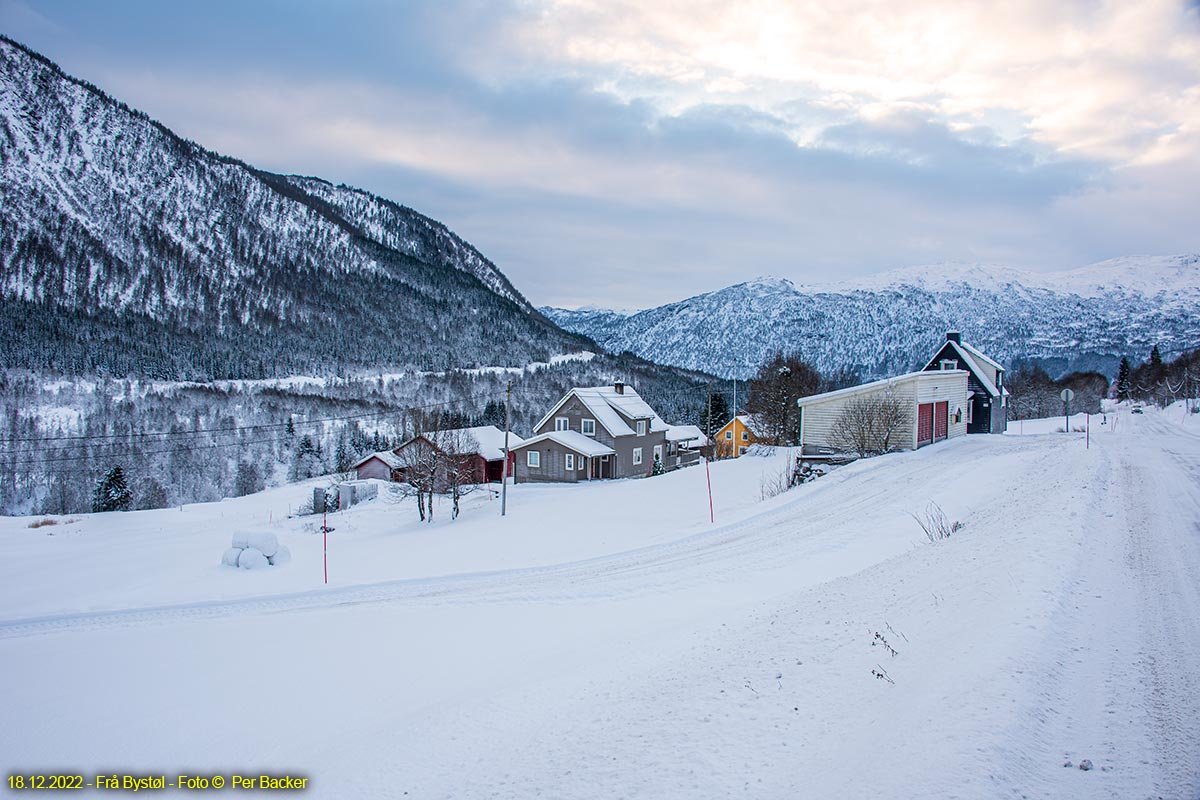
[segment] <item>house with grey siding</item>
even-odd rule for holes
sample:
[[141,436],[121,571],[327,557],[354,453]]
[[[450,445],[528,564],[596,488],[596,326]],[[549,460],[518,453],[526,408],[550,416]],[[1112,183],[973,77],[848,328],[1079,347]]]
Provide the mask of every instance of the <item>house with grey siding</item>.
[[959,332],[951,331],[946,334],[946,340],[923,369],[929,371],[948,369],[961,369],[969,372],[968,383],[971,397],[966,409],[967,433],[1003,433],[1007,426],[1007,391],[1004,387],[1004,368],[977,348],[963,341]]
[[667,434],[671,429],[633,388],[616,381],[612,386],[576,388],[567,393],[534,427],[532,437],[511,448],[515,456],[515,482],[560,481],[570,482],[597,479],[649,476],[656,458],[666,466],[670,448]]
[[901,404],[903,422],[891,442],[892,449],[915,449],[947,439],[965,435],[967,431],[966,412],[970,395],[967,370],[946,368],[934,371],[918,371],[895,377],[802,398],[797,401],[801,413],[800,442],[803,455],[831,454],[843,449],[834,432],[838,419],[851,403],[860,400],[893,398]]

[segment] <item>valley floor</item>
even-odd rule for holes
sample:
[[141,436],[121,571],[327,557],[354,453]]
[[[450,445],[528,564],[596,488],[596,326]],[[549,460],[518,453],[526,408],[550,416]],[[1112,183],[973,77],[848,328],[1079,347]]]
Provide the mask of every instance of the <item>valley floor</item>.
[[[780,471],[786,459],[745,458],[712,466],[717,525],[709,525],[703,468],[651,479],[574,487],[515,487],[506,519],[484,494],[475,495],[459,520],[421,527],[411,509],[379,501],[330,517],[331,586],[320,586],[320,540],[307,520],[278,520],[310,487],[175,510],[92,516],[31,530],[28,518],[0,521],[1,752],[4,772],[63,771],[156,774],[303,774],[314,797],[514,798],[681,797],[1198,798],[1200,784],[1200,430],[1180,415],[1122,413],[1085,438],[1027,424],[1024,436],[967,437],[920,451],[859,462],[773,499],[758,500],[762,475]],[[294,563],[262,573],[216,566],[232,529],[269,525],[295,553]],[[931,545],[913,519],[933,499],[965,528]]]

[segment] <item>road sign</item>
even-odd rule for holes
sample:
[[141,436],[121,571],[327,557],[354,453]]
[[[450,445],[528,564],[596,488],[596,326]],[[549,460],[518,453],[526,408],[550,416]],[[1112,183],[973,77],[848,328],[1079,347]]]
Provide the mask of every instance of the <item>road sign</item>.
[[1060,393],[1060,398],[1065,402],[1070,402],[1074,397],[1074,392],[1068,388],[1064,388]]

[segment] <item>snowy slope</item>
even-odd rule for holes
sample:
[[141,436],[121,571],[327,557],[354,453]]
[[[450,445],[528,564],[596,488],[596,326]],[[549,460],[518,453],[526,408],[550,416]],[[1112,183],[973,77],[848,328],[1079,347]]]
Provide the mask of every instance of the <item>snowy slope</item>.
[[1064,272],[1031,273],[1000,266],[945,264],[910,268],[840,283],[797,286],[782,278],[762,278],[671,304],[627,315],[600,309],[582,310],[541,309],[562,326],[590,337],[613,352],[630,351],[666,363],[744,378],[776,350],[797,351],[825,371],[851,364],[867,377],[896,374],[921,366],[949,329],[953,329],[1003,363],[1027,357],[1047,361],[1052,372],[1099,368],[1110,372],[1122,354],[1145,359],[1154,343],[1166,354],[1195,346],[1200,339],[1200,255],[1126,257]]
[[[201,508],[126,515],[128,531],[108,518],[83,517],[62,541],[9,520],[0,528],[6,615],[0,626],[0,654],[10,678],[0,689],[7,719],[0,745],[8,772],[64,767],[90,775],[114,765],[144,773],[304,774],[313,797],[611,797],[1080,798],[1195,797],[1200,789],[1200,685],[1189,665],[1200,659],[1194,628],[1200,605],[1194,574],[1200,569],[1200,439],[1177,414],[1120,417],[1090,442],[1065,434],[969,438],[855,464],[771,500],[754,503],[753,488],[769,460],[749,457],[713,466],[718,525],[707,525],[700,468],[654,479],[572,487],[516,487],[511,518],[481,506],[423,536],[394,513],[346,512],[331,520],[332,588],[319,585],[319,538],[277,524],[297,558],[276,574],[220,571],[210,546],[256,515],[251,499]],[[937,545],[924,541],[908,512],[920,510],[930,497],[966,527]],[[64,613],[42,620],[19,619],[52,606]],[[187,604],[141,608],[169,597]],[[390,566],[393,581],[370,580]],[[113,556],[97,563],[105,539]]]
[[[190,142],[10,40],[0,37],[0,310],[7,324],[20,324],[26,335],[5,354],[9,367],[181,376],[184,364],[201,377],[263,377],[269,364],[311,373],[330,370],[330,362],[436,368],[531,361],[580,348],[581,342],[549,325],[486,257],[439,222],[385,199],[318,179],[269,174]],[[84,350],[73,344],[80,339],[106,342]],[[43,319],[47,306],[60,316],[53,326]],[[492,336],[472,335],[485,325]]]

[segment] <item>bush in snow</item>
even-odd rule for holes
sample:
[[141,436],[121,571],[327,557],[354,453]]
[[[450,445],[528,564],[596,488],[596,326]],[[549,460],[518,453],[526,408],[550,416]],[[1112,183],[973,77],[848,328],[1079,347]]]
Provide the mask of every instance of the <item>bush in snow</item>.
[[248,533],[237,533],[233,534],[231,547],[223,553],[221,561],[223,565],[248,569],[257,569],[285,564],[291,561],[290,550],[279,543],[275,533],[259,531]]
[[909,514],[916,520],[932,543],[948,538],[963,527],[963,523],[956,521],[950,522],[941,507],[935,502],[931,500],[921,517],[912,513]]

